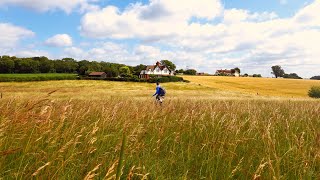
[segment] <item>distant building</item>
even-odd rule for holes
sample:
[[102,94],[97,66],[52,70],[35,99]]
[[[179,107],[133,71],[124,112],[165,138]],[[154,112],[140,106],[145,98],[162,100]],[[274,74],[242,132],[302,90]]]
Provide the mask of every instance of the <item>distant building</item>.
[[161,76],[172,76],[174,75],[174,71],[169,69],[169,67],[165,65],[163,65],[159,62],[158,62],[154,65],[148,65],[144,71],[143,69],[140,73],[140,78],[150,79],[150,75],[155,75],[160,77]]
[[217,70],[215,74],[216,75],[218,76],[221,75],[231,76],[240,77],[240,74],[237,70],[233,69],[229,70],[225,69],[226,70]]
[[195,75],[202,76],[206,74],[204,72],[200,72]]
[[106,78],[107,76],[108,75],[104,72],[93,72],[89,74],[89,77],[103,78]]

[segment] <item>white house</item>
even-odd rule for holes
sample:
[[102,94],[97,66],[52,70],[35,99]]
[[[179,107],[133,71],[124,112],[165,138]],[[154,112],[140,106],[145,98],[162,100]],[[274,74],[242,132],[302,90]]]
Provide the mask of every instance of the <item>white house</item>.
[[163,65],[159,62],[157,62],[156,65],[148,65],[145,70],[142,70],[140,74],[140,78],[150,79],[150,75],[163,76],[172,76],[174,75],[174,71],[170,70],[166,65]]

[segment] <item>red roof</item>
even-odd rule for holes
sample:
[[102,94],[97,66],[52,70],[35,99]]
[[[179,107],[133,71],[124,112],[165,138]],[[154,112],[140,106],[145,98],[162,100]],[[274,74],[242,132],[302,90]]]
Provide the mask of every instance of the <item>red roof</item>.
[[159,62],[157,62],[156,65],[147,65],[146,69],[148,72],[149,69],[153,71],[157,66],[162,70],[165,68],[169,69],[171,71],[166,65],[161,65],[161,63]]
[[93,72],[88,75],[90,76],[100,76],[106,74],[105,72]]
[[232,70],[217,70],[218,73],[232,73]]

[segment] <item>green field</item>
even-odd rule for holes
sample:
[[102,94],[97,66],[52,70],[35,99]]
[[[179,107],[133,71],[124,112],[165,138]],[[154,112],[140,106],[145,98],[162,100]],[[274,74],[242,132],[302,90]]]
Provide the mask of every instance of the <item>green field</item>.
[[320,101],[308,97],[307,92],[312,85],[320,85],[319,81],[300,80],[296,81],[281,79],[184,76],[191,83],[169,83],[161,84],[167,89],[167,96],[162,106],[156,104],[151,96],[154,92],[155,84],[143,83],[99,81],[82,81],[8,82],[0,83],[0,92],[3,96],[0,101],[0,179],[115,179],[117,175],[121,175],[121,179],[320,179]]
[[56,80],[74,80],[78,77],[77,76],[76,74],[56,73],[46,73],[42,74],[0,74],[0,82],[14,82],[33,81],[39,81]]

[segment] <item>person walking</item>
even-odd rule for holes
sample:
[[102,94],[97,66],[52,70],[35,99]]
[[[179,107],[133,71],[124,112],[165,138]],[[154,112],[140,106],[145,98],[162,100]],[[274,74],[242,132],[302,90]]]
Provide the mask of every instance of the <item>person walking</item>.
[[162,104],[163,101],[165,96],[166,92],[164,88],[160,86],[159,82],[157,82],[156,85],[157,85],[156,87],[156,91],[154,95],[153,96],[153,97],[156,96],[156,100]]

